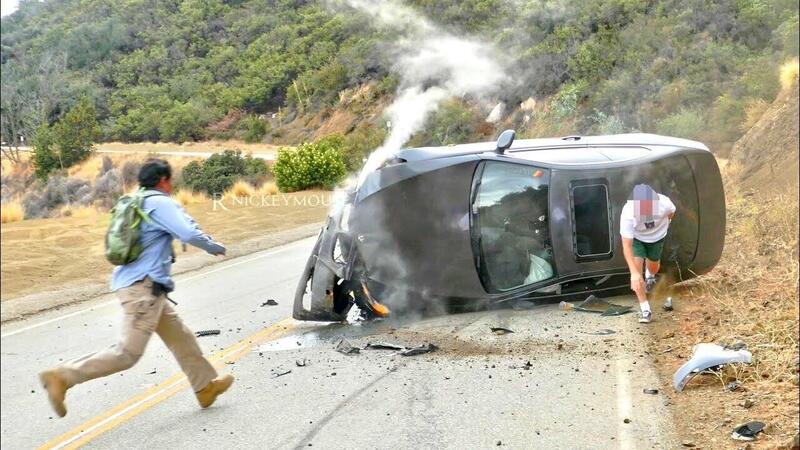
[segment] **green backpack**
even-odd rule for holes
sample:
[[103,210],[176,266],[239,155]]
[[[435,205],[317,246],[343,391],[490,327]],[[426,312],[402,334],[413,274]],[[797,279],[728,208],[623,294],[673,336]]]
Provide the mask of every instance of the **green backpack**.
[[112,217],[105,239],[105,255],[108,261],[115,265],[123,265],[128,264],[136,260],[143,250],[140,240],[140,227],[142,220],[152,223],[147,213],[142,209],[145,198],[164,194],[157,191],[146,191],[144,187],[137,191],[121,196],[111,211]]

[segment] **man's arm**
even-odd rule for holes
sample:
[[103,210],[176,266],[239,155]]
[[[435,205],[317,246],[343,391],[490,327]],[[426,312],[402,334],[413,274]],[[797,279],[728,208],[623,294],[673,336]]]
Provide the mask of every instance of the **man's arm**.
[[224,246],[216,242],[209,236],[202,231],[194,220],[175,201],[170,198],[166,198],[155,201],[155,208],[150,215],[151,219],[171,234],[181,241],[202,249],[213,255],[224,255],[226,250]]
[[641,278],[642,274],[641,271],[641,267],[637,267],[637,266],[633,252],[633,239],[623,237],[622,240],[623,252],[625,260],[629,268],[631,275],[631,279],[633,280],[635,276]]

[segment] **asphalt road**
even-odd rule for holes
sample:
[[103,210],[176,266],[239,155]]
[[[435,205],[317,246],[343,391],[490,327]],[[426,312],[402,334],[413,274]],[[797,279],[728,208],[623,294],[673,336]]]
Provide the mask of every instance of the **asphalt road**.
[[[545,448],[550,449],[675,448],[670,416],[662,396],[643,394],[644,387],[662,388],[640,341],[647,338],[633,315],[606,318],[586,313],[560,311],[553,305],[425,318],[407,318],[381,322],[346,324],[301,323],[290,319],[292,293],[314,239],[308,239],[178,276],[174,297],[184,321],[194,330],[221,329],[221,335],[198,338],[221,372],[235,373],[238,381],[212,408],[201,410],[165,346],[155,336],[141,361],[129,371],[74,387],[67,395],[68,415],[61,420],[53,415],[36,375],[41,369],[110,345],[117,335],[118,307],[111,296],[2,327],[2,448],[70,448],[81,445],[91,448],[439,448]],[[406,357],[389,350],[365,350],[348,356],[334,351],[335,344],[342,336],[361,348],[369,342],[385,341],[406,345],[433,343],[440,349],[432,353]],[[510,327],[515,333],[500,335],[489,332],[492,326]],[[270,297],[278,301],[279,306],[259,306]],[[613,330],[614,334],[593,334],[605,329]]]

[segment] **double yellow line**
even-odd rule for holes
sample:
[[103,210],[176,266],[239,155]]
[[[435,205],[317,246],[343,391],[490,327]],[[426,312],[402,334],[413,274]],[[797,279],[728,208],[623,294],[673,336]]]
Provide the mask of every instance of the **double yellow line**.
[[[72,449],[77,448],[93,440],[99,436],[169,398],[190,385],[182,373],[177,373],[153,387],[138,395],[91,419],[70,431],[55,438],[42,445],[39,449]],[[247,354],[253,346],[284,336],[293,330],[297,326],[293,319],[288,318],[274,324],[243,340],[211,356],[209,360],[217,369],[226,362],[235,361]]]

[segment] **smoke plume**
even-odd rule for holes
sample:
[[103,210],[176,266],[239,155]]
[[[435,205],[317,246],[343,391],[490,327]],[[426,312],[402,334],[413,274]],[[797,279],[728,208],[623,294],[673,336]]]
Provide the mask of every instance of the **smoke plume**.
[[498,91],[508,80],[503,57],[498,50],[488,43],[452,34],[435,25],[411,8],[396,1],[332,0],[328,4],[337,9],[352,8],[373,18],[376,27],[388,29],[395,38],[388,46],[387,52],[394,63],[391,69],[399,78],[399,86],[393,103],[386,109],[385,114],[391,125],[390,132],[384,143],[370,155],[358,179],[359,186],[365,177],[398,151],[415,133],[422,129],[429,115],[434,112],[442,101],[452,97],[469,97],[479,101],[486,100]]

